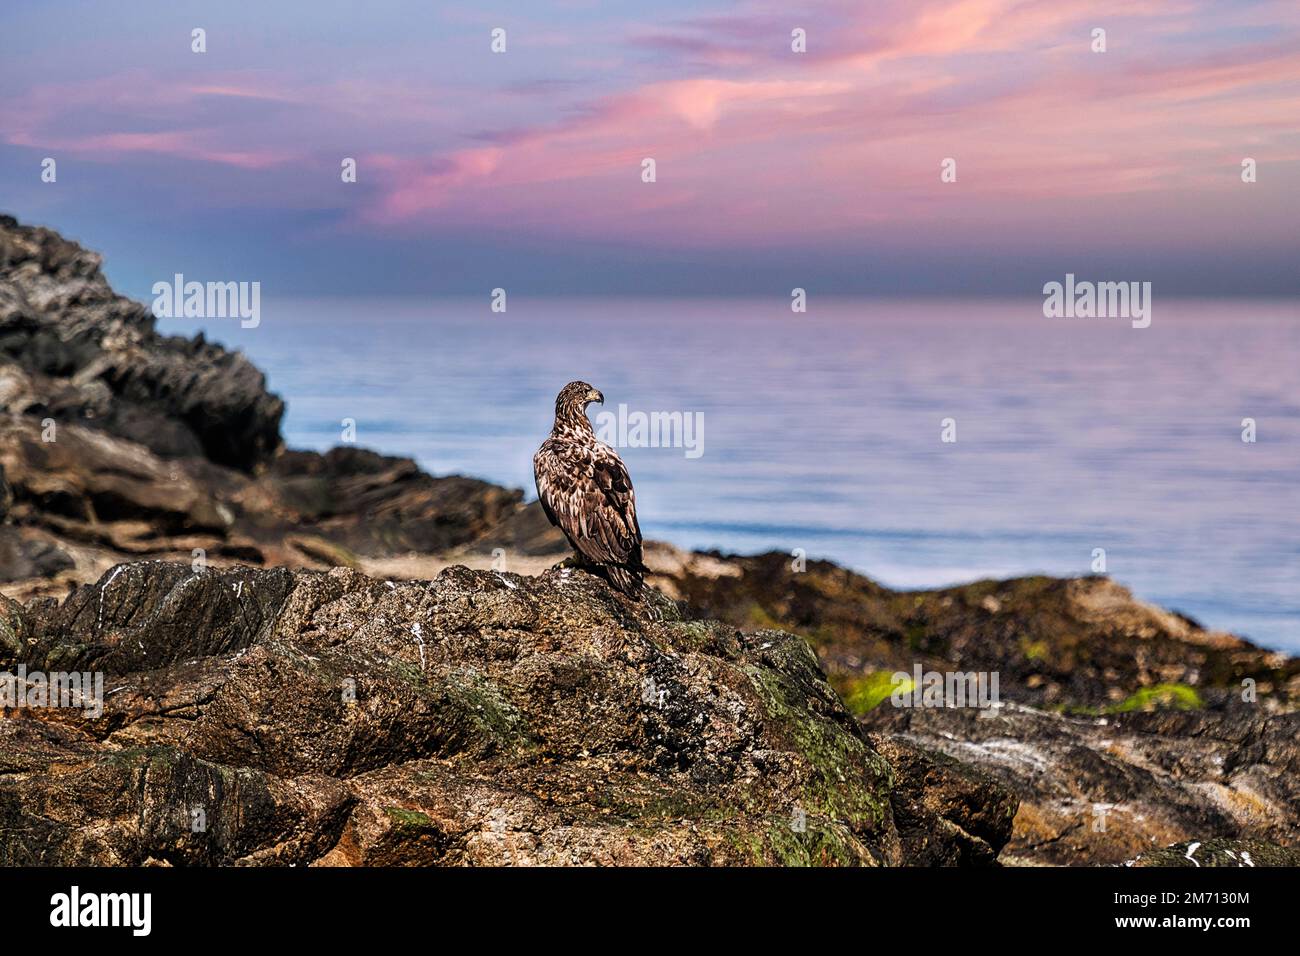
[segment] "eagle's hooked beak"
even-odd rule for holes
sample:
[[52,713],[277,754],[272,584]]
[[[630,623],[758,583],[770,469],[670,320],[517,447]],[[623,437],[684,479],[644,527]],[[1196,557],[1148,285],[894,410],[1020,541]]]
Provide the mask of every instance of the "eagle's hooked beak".
[[588,401],[598,403],[603,405],[603,394],[599,391],[595,389],[592,389],[587,396]]

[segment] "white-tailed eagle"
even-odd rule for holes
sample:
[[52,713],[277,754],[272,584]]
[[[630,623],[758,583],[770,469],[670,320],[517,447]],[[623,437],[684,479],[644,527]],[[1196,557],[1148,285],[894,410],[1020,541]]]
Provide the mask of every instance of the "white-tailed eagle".
[[578,565],[603,577],[624,594],[637,597],[643,588],[642,537],[636,516],[634,490],[626,466],[612,447],[598,440],[585,411],[592,402],[603,403],[603,394],[584,382],[571,382],[560,391],[556,399],[554,425],[550,435],[534,456],[534,473],[539,500],[550,522],[560,528],[576,552]]

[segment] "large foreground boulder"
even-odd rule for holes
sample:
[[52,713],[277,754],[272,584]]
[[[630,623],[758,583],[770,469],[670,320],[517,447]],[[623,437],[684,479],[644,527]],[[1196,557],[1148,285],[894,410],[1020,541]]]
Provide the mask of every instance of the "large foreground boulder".
[[[892,791],[893,772],[831,690],[805,641],[777,630],[743,634],[717,622],[683,621],[670,601],[633,604],[582,572],[553,571],[536,578],[450,568],[433,581],[385,582],[342,568],[326,572],[242,568],[194,570],[185,565],[145,562],[120,566],[64,600],[0,606],[0,670],[103,672],[103,715],[49,707],[14,707],[0,725],[0,864],[896,864],[908,862],[893,810],[902,797]],[[997,851],[997,824],[980,829],[978,809],[961,814],[981,842],[969,862],[988,862]],[[933,857],[963,862],[956,849],[930,851]]]

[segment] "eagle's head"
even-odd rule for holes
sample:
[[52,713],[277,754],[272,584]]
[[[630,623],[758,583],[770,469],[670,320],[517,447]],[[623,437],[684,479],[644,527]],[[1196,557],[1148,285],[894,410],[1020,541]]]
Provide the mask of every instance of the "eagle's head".
[[588,405],[594,402],[603,404],[603,394],[589,384],[579,381],[568,383],[557,395],[556,404],[556,413],[557,419],[584,417]]

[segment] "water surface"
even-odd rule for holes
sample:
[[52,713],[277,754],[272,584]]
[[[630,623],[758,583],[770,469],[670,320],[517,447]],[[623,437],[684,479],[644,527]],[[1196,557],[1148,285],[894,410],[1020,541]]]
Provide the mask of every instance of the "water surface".
[[[1152,326],[1138,331],[1121,319],[1045,319],[1039,301],[812,300],[809,314],[795,316],[784,302],[741,300],[510,300],[506,315],[489,312],[487,295],[478,300],[336,299],[321,301],[263,299],[261,326],[250,330],[223,318],[199,323],[210,337],[245,350],[289,403],[283,431],[292,446],[323,449],[339,443],[343,419],[356,420],[359,444],[416,458],[433,474],[464,473],[532,491],[531,455],[549,430],[555,391],[570,379],[585,379],[604,391],[608,407],[704,414],[703,455],[689,459],[682,448],[623,448],[635,482],[644,532],[682,546],[750,552],[774,548],[833,559],[896,587],[938,586],[988,576],[1088,573],[1096,548],[1105,548],[1107,572],[1145,598],[1270,645],[1300,652],[1300,310],[1291,302],[1155,301]],[[1242,419],[1257,420],[1257,442],[1242,443]],[[957,442],[941,442],[941,422],[955,420]],[[160,322],[164,330],[189,331],[192,322]]]

